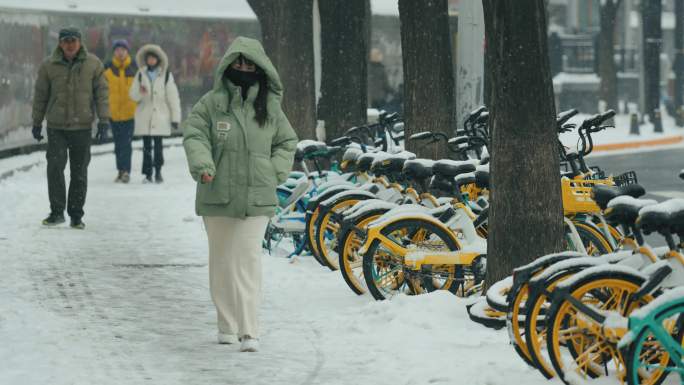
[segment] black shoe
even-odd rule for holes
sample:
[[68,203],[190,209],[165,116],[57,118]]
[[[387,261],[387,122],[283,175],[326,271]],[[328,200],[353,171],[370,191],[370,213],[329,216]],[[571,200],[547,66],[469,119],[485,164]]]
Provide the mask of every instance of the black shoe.
[[85,229],[85,223],[79,218],[73,218],[72,216],[70,223],[70,227],[75,229],[79,229],[81,230]]
[[48,217],[43,220],[42,223],[45,226],[55,226],[64,223],[65,221],[64,215],[62,214],[51,213]]
[[144,179],[143,180],[143,184],[146,184],[153,183],[153,180],[151,175],[146,175]]
[[160,171],[157,171],[155,175],[155,181],[158,185],[159,184],[164,182],[164,180],[162,176]]

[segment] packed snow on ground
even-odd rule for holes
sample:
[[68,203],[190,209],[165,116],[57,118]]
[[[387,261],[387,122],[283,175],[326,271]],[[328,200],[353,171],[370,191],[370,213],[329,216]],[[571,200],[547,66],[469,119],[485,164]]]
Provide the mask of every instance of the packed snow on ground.
[[[541,384],[549,383],[522,362],[509,344],[505,331],[493,331],[471,322],[466,316],[466,301],[444,292],[418,297],[400,297],[388,302],[374,302],[370,296],[355,296],[346,286],[339,273],[322,268],[310,257],[301,257],[294,264],[282,257],[286,250],[263,258],[265,299],[260,313],[263,326],[262,349],[258,354],[239,353],[236,346],[218,345],[215,341],[215,315],[208,288],[207,245],[201,222],[193,213],[195,187],[186,170],[183,149],[175,147],[166,150],[165,185],[142,185],[140,151],[134,151],[134,173],[131,185],[114,184],[115,171],[113,155],[94,156],[91,163],[84,232],[63,226],[47,230],[38,223],[48,212],[44,163],[0,181],[0,342],[0,384],[442,384],[508,384],[512,383]],[[35,154],[25,159],[42,158],[45,154]],[[0,169],[5,169],[7,160],[0,160]]]

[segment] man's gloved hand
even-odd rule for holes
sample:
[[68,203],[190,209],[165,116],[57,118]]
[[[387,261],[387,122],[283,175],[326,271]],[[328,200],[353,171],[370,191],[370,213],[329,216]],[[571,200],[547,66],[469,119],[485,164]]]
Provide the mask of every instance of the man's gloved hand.
[[179,123],[177,122],[172,122],[171,125],[174,130],[177,130],[179,127]]
[[110,122],[107,120],[101,120],[97,125],[97,129],[96,140],[101,143],[106,137],[107,135],[107,131],[109,130],[110,126]]
[[34,126],[32,129],[32,134],[34,138],[38,141],[40,141],[44,138],[42,134],[42,126]]

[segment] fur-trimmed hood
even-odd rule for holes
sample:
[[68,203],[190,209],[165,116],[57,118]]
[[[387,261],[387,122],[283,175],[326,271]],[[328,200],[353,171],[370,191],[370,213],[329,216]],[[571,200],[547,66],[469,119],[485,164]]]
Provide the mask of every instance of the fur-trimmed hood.
[[136,61],[138,68],[142,69],[147,67],[145,60],[145,55],[149,52],[153,53],[157,55],[160,61],[159,66],[162,72],[168,71],[169,62],[168,57],[161,47],[155,44],[146,44],[139,49],[136,54]]

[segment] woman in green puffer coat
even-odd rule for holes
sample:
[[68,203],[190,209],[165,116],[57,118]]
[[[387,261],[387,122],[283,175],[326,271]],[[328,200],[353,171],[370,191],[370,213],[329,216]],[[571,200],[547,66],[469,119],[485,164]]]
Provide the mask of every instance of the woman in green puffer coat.
[[274,214],[277,202],[276,186],[286,180],[292,165],[298,139],[281,107],[283,90],[279,75],[259,42],[253,39],[238,37],[227,50],[216,71],[213,89],[202,97],[183,124],[184,145],[191,175],[197,181],[196,212],[203,217],[209,242],[210,291],[218,314],[218,342],[230,344],[242,340],[241,351],[257,351],[259,335],[257,313],[261,295],[261,245],[269,218]]

